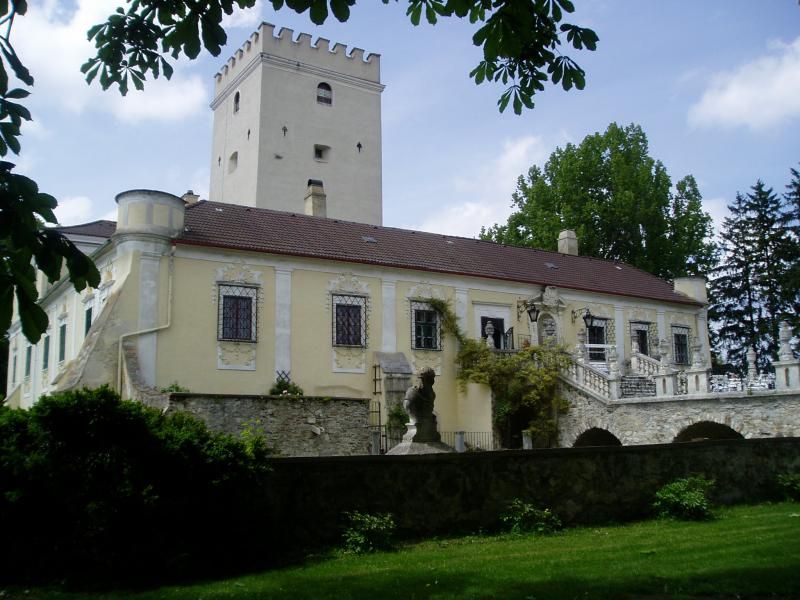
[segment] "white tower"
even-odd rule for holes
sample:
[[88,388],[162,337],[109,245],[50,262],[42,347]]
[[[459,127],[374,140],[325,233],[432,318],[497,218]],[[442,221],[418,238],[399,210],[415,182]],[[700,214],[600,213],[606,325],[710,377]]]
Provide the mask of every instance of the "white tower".
[[214,111],[210,200],[301,213],[316,204],[305,202],[311,180],[322,185],[326,199],[324,205],[328,217],[380,225],[382,221],[381,94],[379,54],[370,54],[365,61],[363,49],[353,48],[348,56],[346,46],[337,43],[329,50],[329,41],[319,37],[313,46],[309,34],[300,34],[294,42],[292,30],[283,28],[274,36],[274,26],[264,22],[260,27],[215,76],[215,96],[211,106]]

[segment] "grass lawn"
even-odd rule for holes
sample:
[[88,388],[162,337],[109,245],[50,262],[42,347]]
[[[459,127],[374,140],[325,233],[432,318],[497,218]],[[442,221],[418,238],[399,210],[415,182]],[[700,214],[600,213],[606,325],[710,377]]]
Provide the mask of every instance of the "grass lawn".
[[399,551],[365,556],[334,556],[300,566],[229,579],[139,592],[83,595],[33,589],[25,597],[22,589],[5,590],[5,597],[52,598],[59,600],[80,598],[193,599],[261,598],[278,599],[457,599],[480,598],[515,599],[573,598],[588,599],[631,598],[800,598],[800,503],[783,503],[722,509],[717,520],[706,522],[651,521],[621,526],[572,529],[551,537],[510,536],[478,536],[430,541],[404,546]]

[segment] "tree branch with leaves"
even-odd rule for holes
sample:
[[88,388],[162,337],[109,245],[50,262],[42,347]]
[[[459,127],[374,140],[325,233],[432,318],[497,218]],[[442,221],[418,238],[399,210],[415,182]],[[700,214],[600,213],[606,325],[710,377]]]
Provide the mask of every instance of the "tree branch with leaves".
[[[548,80],[566,90],[584,88],[586,79],[585,71],[570,57],[561,52],[563,42],[577,50],[595,50],[599,38],[593,30],[564,21],[564,16],[576,10],[571,0],[409,0],[406,13],[412,24],[419,25],[423,16],[432,25],[442,18],[468,19],[470,23],[480,25],[472,37],[473,43],[483,49],[483,59],[469,74],[476,83],[500,82],[507,87],[498,100],[499,111],[503,112],[510,104],[517,115],[524,108],[534,108],[534,95],[544,90]],[[138,89],[142,89],[147,76],[171,78],[173,69],[167,57],[175,59],[182,55],[194,60],[203,48],[216,57],[228,40],[222,24],[223,16],[255,6],[255,0],[209,0],[202,2],[179,0],[130,0],[103,23],[90,28],[88,36],[95,44],[98,53],[83,65],[82,70],[88,82],[98,80],[103,89],[115,86],[125,96],[131,83]],[[348,20],[356,0],[270,0],[274,10],[288,8],[300,14],[307,13],[314,24],[322,25],[331,13],[340,23]],[[382,0],[385,5],[392,0]]]
[[[23,333],[31,343],[37,342],[48,326],[48,316],[38,303],[36,267],[52,282],[59,280],[64,264],[71,282],[77,291],[100,283],[100,275],[93,263],[69,240],[56,230],[46,228],[44,224],[58,224],[54,212],[57,202],[53,196],[40,192],[36,183],[27,177],[12,172],[15,164],[0,160],[0,331],[5,332],[10,328],[15,298]],[[10,87],[9,69],[22,86],[33,87],[34,78],[19,58],[12,44],[11,35],[15,18],[27,13],[27,3],[23,0],[0,0],[0,127],[0,157],[21,153],[20,139],[22,122],[32,118],[28,109],[17,101],[27,98],[31,92],[22,87]]]

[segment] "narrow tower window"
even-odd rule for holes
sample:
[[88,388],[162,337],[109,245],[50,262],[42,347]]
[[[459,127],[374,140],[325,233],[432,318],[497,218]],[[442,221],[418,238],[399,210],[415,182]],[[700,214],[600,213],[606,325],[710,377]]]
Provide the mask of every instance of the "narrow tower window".
[[233,173],[236,169],[238,165],[238,151],[232,153],[229,159],[228,164],[228,172]]
[[233,105],[233,112],[236,113],[239,111],[240,103],[240,93],[237,91],[234,96]]
[[331,86],[329,84],[322,82],[317,87],[317,103],[321,104],[332,105],[332,99],[333,95]]

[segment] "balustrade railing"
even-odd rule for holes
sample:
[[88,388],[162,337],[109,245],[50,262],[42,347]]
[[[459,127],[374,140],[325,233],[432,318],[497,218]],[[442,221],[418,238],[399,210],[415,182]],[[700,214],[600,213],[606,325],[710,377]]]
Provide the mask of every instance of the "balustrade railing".
[[635,352],[631,356],[631,367],[634,372],[646,376],[653,376],[657,374],[660,366],[660,362],[649,356]]
[[605,398],[611,398],[610,387],[610,379],[606,374],[589,365],[572,361],[565,371],[567,378],[573,382],[592,391]]

